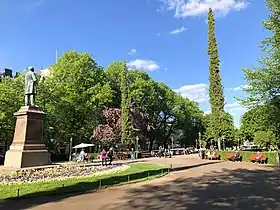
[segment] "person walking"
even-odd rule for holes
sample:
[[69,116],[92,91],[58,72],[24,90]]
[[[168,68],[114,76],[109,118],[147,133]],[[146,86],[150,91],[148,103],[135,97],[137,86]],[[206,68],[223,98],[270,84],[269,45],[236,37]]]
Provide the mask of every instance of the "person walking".
[[111,147],[108,152],[107,155],[109,159],[109,165],[112,165],[113,157],[113,148]]
[[107,166],[107,159],[106,161],[107,157],[107,153],[105,149],[103,149],[101,153],[102,166],[105,166],[103,165]]

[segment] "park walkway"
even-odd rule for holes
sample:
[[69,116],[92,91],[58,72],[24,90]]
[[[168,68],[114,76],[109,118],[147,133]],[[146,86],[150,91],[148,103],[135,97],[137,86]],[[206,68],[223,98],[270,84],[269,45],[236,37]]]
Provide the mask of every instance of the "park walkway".
[[169,159],[158,159],[154,158],[147,161],[153,163],[171,165],[178,170],[158,179],[139,183],[116,187],[105,189],[99,192],[76,195],[66,195],[29,199],[7,204],[5,209],[14,210],[22,209],[43,210],[51,210],[55,209],[64,210],[74,209],[83,210],[110,210],[117,209],[121,210],[140,209],[176,209],[180,210],[187,209],[242,209],[259,209],[263,210],[268,209],[280,209],[280,175],[278,167],[268,166],[246,163],[237,163],[218,161],[213,162],[205,160],[200,160],[195,156],[191,155],[189,156],[180,156]]

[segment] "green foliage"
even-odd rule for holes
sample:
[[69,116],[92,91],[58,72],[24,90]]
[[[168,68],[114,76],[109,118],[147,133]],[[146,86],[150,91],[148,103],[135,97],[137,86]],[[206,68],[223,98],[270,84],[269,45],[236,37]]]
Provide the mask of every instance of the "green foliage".
[[2,144],[7,148],[11,142],[12,141],[15,124],[15,119],[13,116],[14,113],[19,110],[19,109],[23,103],[24,99],[24,77],[22,74],[17,77],[13,79],[8,78],[3,78],[0,84],[0,138],[0,144]]
[[[223,136],[223,140],[225,140],[225,142],[232,143],[236,142],[235,141],[235,130],[234,126],[233,117],[229,114],[231,113],[224,112],[222,120],[221,129]],[[212,117],[211,115],[213,114],[208,114],[204,116],[204,120],[206,129],[206,132],[203,138],[203,139],[207,141],[212,145],[215,138],[215,128],[211,122]]]
[[[195,139],[197,138],[198,130],[203,128],[203,112],[199,109],[198,104],[183,98],[177,94],[163,83],[156,83],[146,72],[134,70],[128,70],[125,86],[126,84],[129,90],[128,97],[130,102],[137,105],[146,116],[147,124],[151,125],[153,129],[150,130],[140,136],[140,145],[146,145],[146,141],[150,142],[151,146],[154,141],[159,144],[171,144],[171,136],[175,142],[179,143],[182,145],[194,145]],[[110,80],[110,83],[114,86],[111,88],[116,90],[115,93],[121,95],[117,90],[121,88],[121,73],[123,68],[120,62],[115,62],[109,66],[106,72],[107,76]],[[139,135],[139,132],[134,132],[134,134],[129,136],[134,139],[133,135]],[[130,138],[128,142],[134,142]]]
[[258,131],[254,133],[254,142],[261,147],[269,148],[270,145],[275,145],[275,136],[273,132],[269,130],[265,130],[267,131]]
[[[49,135],[47,139],[49,145],[51,145],[53,138],[58,145],[66,146],[72,136],[74,145],[83,141],[88,141],[91,135],[92,127],[100,123],[100,117],[103,106],[111,102],[112,98],[112,92],[103,70],[88,53],[78,53],[74,51],[64,53],[59,59],[57,63],[51,66],[51,76],[44,81],[41,85],[41,90],[39,97],[40,101],[44,100],[44,105],[42,106],[47,112],[46,135]],[[55,150],[57,146],[53,145]]]
[[120,85],[121,95],[121,112],[122,116],[121,129],[121,139],[122,143],[127,143],[129,142],[129,138],[132,132],[131,125],[130,117],[129,112],[130,104],[130,100],[128,92],[129,92],[128,79],[128,70],[125,62],[122,62],[121,67],[121,81]]
[[[264,27],[271,32],[271,36],[266,38],[262,43],[262,48],[265,54],[260,62],[259,67],[251,69],[244,69],[245,79],[248,83],[248,87],[246,90],[248,97],[240,101],[244,104],[253,107],[258,107],[253,111],[256,116],[252,116],[254,120],[247,120],[251,117],[249,113],[245,115],[247,119],[244,118],[243,122],[245,127],[247,123],[248,128],[243,130],[246,135],[255,136],[260,142],[260,138],[270,139],[271,143],[275,142],[278,147],[280,146],[280,111],[279,104],[280,100],[279,96],[280,92],[280,65],[279,67],[280,59],[280,2],[277,0],[267,0],[266,3],[270,11],[269,20],[264,21]],[[268,138],[267,134],[271,134],[271,138]],[[253,132],[259,132],[256,134]],[[264,139],[262,141],[267,142]],[[270,132],[272,131],[274,135]]]
[[208,44],[209,66],[209,93],[211,108],[211,120],[210,118],[211,127],[213,130],[212,134],[213,134],[215,139],[218,140],[218,146],[220,149],[220,143],[219,139],[224,135],[224,125],[223,127],[224,121],[224,100],[223,87],[221,82],[220,69],[220,62],[218,52],[218,47],[215,35],[215,23],[213,11],[210,7],[208,15]]
[[234,140],[234,123],[233,118],[231,114],[227,112],[224,112],[224,114],[222,124],[222,130],[223,136],[225,140],[226,141],[230,141]]
[[[135,136],[139,136],[139,143],[142,148],[149,146],[151,150],[154,142],[160,145],[171,144],[171,139],[173,139],[173,143],[178,143],[183,146],[194,145],[199,131],[203,133],[205,129],[203,113],[199,108],[198,104],[182,97],[176,93],[164,83],[159,83],[153,80],[146,72],[135,70],[127,70],[125,62],[114,62],[104,71],[89,54],[72,51],[64,53],[58,60],[57,63],[49,67],[50,71],[50,76],[43,79],[38,75],[38,86],[37,105],[45,111],[47,115],[44,125],[44,137],[48,150],[54,154],[60,155],[64,150],[68,151],[71,137],[73,140],[73,146],[80,143],[92,141],[92,131],[99,125],[103,125],[106,120],[101,113],[104,108],[122,108],[123,118],[123,129],[121,134],[116,136],[122,136],[122,141],[128,143],[134,142]],[[24,75],[20,75],[16,78],[12,79],[5,78],[0,84],[0,125],[1,131],[0,136],[0,140],[8,146],[12,139],[15,123],[13,113],[17,111],[23,103],[24,97]],[[131,121],[132,118],[130,109],[132,105],[140,109],[141,114],[147,126],[146,131],[141,133],[137,131]]]

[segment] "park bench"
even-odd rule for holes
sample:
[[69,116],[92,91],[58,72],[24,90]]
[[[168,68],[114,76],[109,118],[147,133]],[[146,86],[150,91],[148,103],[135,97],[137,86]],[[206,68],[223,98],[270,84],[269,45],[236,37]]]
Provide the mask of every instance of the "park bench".
[[[257,154],[254,154],[250,156],[249,159],[251,162],[256,162],[256,160]],[[268,158],[267,157],[263,155],[261,159],[261,163],[266,164],[267,164],[268,160]]]
[[128,159],[129,158],[128,154],[122,153],[118,153],[117,156],[118,159],[123,160]]
[[[227,154],[226,157],[227,160],[231,160],[231,158],[236,154]],[[241,163],[242,159],[242,155],[240,155],[239,158],[236,159],[236,161],[240,161]]]
[[143,152],[145,153],[141,153],[141,158],[148,158],[152,157],[151,153],[149,152]]

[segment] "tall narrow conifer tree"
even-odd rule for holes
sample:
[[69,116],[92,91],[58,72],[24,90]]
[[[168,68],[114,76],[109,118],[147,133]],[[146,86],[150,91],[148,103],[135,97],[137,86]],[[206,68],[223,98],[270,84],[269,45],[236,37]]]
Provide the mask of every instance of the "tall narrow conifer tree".
[[214,137],[218,142],[218,149],[221,150],[221,138],[223,134],[223,120],[225,115],[224,108],[224,97],[223,88],[221,80],[220,69],[220,62],[219,58],[217,41],[215,35],[215,23],[213,10],[210,7],[208,15],[208,44],[209,66],[209,93],[211,108],[211,121],[212,133]]
[[128,142],[129,132],[130,118],[129,113],[129,103],[128,84],[128,70],[126,64],[127,63],[123,61],[122,69],[121,74],[121,81],[120,85],[121,93],[121,109],[122,115],[121,132],[122,130],[121,136],[121,140],[123,143],[127,143]]

